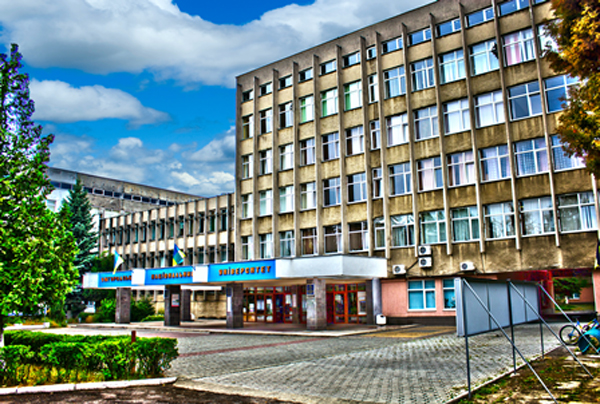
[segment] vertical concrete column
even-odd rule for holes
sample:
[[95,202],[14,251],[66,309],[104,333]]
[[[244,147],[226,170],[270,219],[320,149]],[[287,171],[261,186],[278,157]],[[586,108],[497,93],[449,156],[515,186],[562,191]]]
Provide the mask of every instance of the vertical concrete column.
[[179,326],[181,319],[181,285],[170,285],[165,287],[164,296],[164,326]]
[[115,323],[122,324],[126,324],[130,323],[131,292],[131,288],[116,288],[116,302],[115,319]]
[[600,313],[600,271],[596,270],[593,270],[592,273],[593,288],[594,296],[595,311],[599,313]]
[[181,321],[191,321],[191,299],[192,291],[188,289],[181,289],[181,300],[180,304],[181,310],[180,309],[181,317]]
[[372,325],[376,324],[376,316],[382,313],[381,285],[379,278],[375,278],[371,280],[367,280],[366,284],[367,300],[367,324]]
[[327,326],[327,315],[326,292],[326,282],[322,279],[311,279],[307,281],[307,292],[306,296],[307,302],[307,330],[324,330]]
[[234,283],[226,285],[226,306],[227,304],[226,313],[226,327],[229,329],[243,328],[243,284],[232,284]]
[[300,324],[301,302],[301,297],[299,293],[300,289],[298,285],[291,286],[292,300],[292,324]]

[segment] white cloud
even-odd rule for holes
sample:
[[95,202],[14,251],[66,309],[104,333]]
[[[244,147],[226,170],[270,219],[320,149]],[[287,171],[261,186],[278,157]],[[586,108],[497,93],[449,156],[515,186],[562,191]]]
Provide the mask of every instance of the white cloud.
[[235,157],[235,128],[231,127],[223,136],[214,139],[201,149],[192,153],[185,155],[189,160],[198,162],[213,163],[232,161]]
[[35,108],[34,119],[61,123],[83,121],[95,121],[110,118],[128,120],[132,125],[136,126],[164,121],[170,119],[167,113],[143,106],[138,99],[127,93],[117,89],[111,89],[98,85],[76,88],[67,83],[60,81],[40,81],[33,79],[30,84],[31,97],[35,100]]
[[13,42],[19,44],[27,62],[36,67],[56,67],[80,69],[90,73],[105,74],[116,72],[138,73],[145,70],[153,71],[159,79],[175,79],[185,83],[200,83],[232,86],[236,75],[396,14],[430,2],[430,0],[316,0],[314,4],[305,6],[291,5],[265,13],[261,18],[243,26],[219,25],[182,12],[169,0],[134,0],[120,1],[98,0],[0,0],[0,41],[6,44]]

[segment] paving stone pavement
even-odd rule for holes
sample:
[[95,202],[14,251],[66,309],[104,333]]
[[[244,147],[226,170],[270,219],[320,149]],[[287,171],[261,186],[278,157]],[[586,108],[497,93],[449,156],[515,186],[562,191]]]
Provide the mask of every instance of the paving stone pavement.
[[[318,338],[240,335],[210,335],[179,339],[180,353],[188,355],[176,360],[168,374],[206,385],[215,385],[230,389],[248,389],[273,395],[280,393],[306,398],[305,402],[334,401],[353,401],[377,403],[443,403],[466,391],[466,372],[465,341],[452,333],[428,338],[376,338],[372,336],[360,336],[333,338]],[[480,384],[512,368],[512,348],[499,330],[469,338],[472,385]],[[541,354],[540,325],[523,325],[515,328],[515,339],[518,347],[527,358]],[[549,331],[543,330],[545,350],[555,348],[559,343]],[[552,325],[556,332],[561,325]]]

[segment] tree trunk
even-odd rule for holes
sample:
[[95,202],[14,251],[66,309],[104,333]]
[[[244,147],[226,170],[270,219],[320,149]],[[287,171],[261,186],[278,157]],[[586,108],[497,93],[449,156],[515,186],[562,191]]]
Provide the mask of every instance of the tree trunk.
[[3,334],[4,330],[4,316],[2,315],[0,315],[0,348],[4,347],[4,338]]

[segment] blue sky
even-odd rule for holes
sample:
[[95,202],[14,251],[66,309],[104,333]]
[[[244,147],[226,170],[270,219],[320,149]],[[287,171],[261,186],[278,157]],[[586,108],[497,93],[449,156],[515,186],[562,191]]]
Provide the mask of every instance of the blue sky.
[[196,0],[0,0],[0,52],[6,52],[11,43],[17,43],[24,58],[25,68],[31,79],[31,96],[36,104],[35,120],[44,126],[45,133],[55,133],[56,139],[51,148],[51,166],[73,170],[206,196],[234,191],[234,166],[235,76],[315,45],[429,2],[425,0],[299,0],[236,1],[218,2]]

